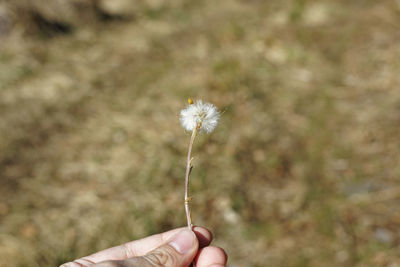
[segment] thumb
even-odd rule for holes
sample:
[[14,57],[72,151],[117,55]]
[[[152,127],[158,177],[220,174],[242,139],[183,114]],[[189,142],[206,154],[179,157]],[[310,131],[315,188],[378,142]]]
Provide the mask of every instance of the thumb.
[[178,267],[188,267],[195,257],[197,253],[198,249],[198,241],[196,236],[192,230],[184,229],[176,235],[169,241],[165,244],[150,252],[141,258],[151,264],[149,266]]

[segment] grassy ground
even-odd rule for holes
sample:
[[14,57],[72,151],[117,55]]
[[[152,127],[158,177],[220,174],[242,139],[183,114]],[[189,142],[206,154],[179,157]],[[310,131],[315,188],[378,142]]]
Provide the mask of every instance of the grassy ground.
[[54,16],[47,20],[34,19],[35,28],[12,12],[16,22],[12,29],[0,39],[0,266],[53,266],[107,247],[186,224],[183,206],[183,184],[186,149],[189,137],[179,125],[178,114],[189,96],[210,101],[224,111],[220,125],[213,134],[199,137],[194,149],[195,162],[191,184],[194,223],[213,229],[216,244],[225,248],[230,256],[230,266],[400,266],[400,184],[400,138],[400,4],[395,1],[344,1],[283,0],[163,1],[146,1],[124,14],[113,17],[101,13],[101,20],[90,18],[85,21],[62,19],[60,28],[51,26]]

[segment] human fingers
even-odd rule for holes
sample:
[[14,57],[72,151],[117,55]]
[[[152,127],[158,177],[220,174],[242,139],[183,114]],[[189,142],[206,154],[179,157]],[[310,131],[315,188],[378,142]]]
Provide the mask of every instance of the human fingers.
[[199,244],[199,248],[201,248],[205,247],[209,245],[213,239],[213,236],[211,232],[207,229],[203,227],[195,226],[193,228],[193,232],[194,232],[198,240]]
[[188,229],[184,229],[173,237],[163,245],[142,256],[119,261],[107,261],[92,265],[94,267],[188,267],[193,260],[198,250],[198,241],[194,232]]
[[208,246],[200,250],[199,251],[195,259],[196,267],[222,267],[226,266],[227,260],[227,255],[225,251],[221,248],[212,246]]
[[[111,260],[122,260],[137,256],[141,256],[158,247],[163,244],[169,239],[180,231],[186,228],[184,227],[182,228],[178,228],[173,230],[134,241],[118,246],[110,248],[82,258],[69,263],[64,263],[61,267],[89,266],[92,264],[104,261]],[[201,227],[195,226],[192,231],[196,234],[200,247],[203,247],[209,245],[212,239],[212,234],[208,229]]]
[[66,263],[59,267],[86,267],[99,262],[113,260],[123,260],[131,257],[138,256],[142,255],[158,246],[183,229],[184,228],[178,228],[159,234],[154,235],[138,240],[129,242],[121,245],[106,249],[85,257],[77,259],[72,262]]

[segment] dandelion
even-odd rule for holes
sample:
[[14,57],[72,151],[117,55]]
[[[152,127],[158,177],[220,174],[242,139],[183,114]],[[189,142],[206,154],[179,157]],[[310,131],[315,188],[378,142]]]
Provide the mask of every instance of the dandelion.
[[210,133],[214,130],[218,123],[220,116],[218,111],[216,107],[212,104],[208,103],[203,103],[200,99],[194,103],[190,98],[189,101],[189,106],[185,109],[180,112],[180,120],[183,127],[188,131],[192,131],[199,126],[199,132],[203,132]]
[[185,181],[185,193],[184,197],[185,201],[185,210],[188,224],[188,228],[191,229],[193,225],[191,219],[189,201],[188,192],[189,178],[191,171],[193,167],[191,163],[193,159],[191,156],[192,147],[193,147],[194,140],[198,132],[200,133],[204,132],[207,133],[211,133],[216,127],[220,119],[220,115],[218,109],[212,104],[208,103],[204,103],[200,100],[194,102],[190,97],[188,100],[189,106],[180,112],[180,121],[184,129],[192,132],[188,150],[186,170]]

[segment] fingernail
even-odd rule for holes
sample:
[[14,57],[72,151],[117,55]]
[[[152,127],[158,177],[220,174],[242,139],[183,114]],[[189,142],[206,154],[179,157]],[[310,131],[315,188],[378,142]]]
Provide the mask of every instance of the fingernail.
[[195,236],[193,232],[189,230],[185,229],[178,233],[169,244],[170,245],[176,249],[179,253],[184,254],[190,251],[191,249],[194,245]]

